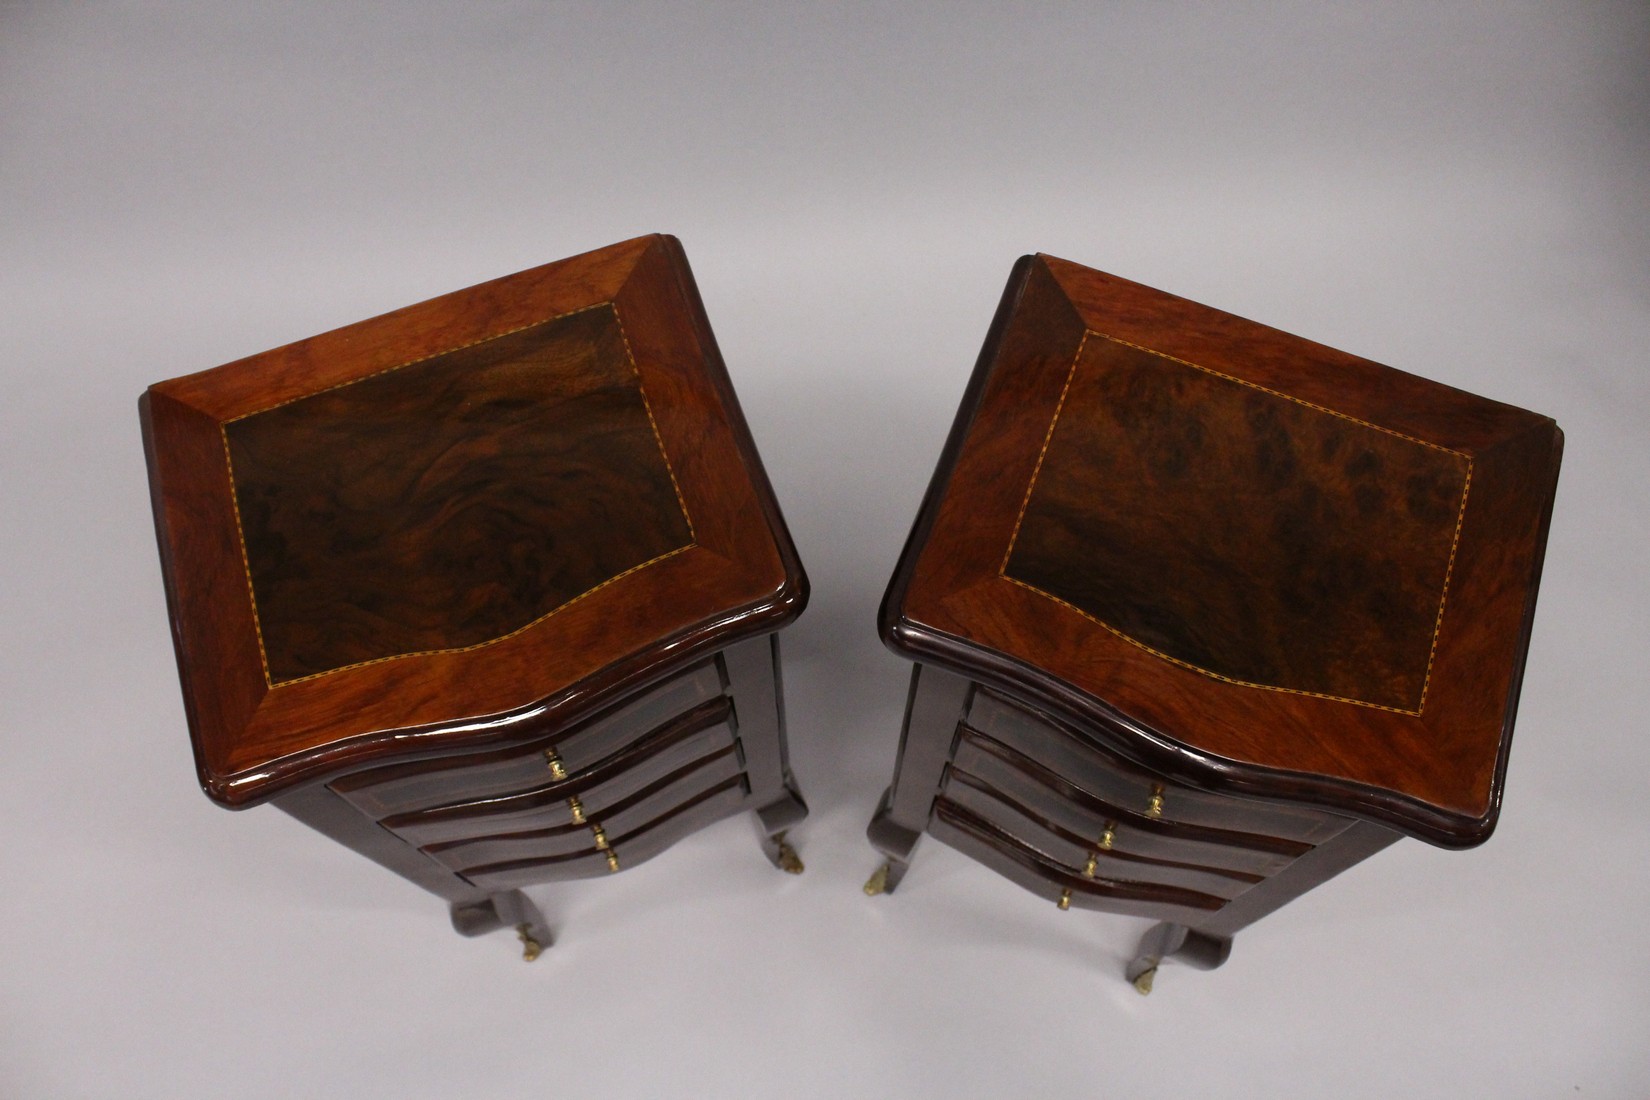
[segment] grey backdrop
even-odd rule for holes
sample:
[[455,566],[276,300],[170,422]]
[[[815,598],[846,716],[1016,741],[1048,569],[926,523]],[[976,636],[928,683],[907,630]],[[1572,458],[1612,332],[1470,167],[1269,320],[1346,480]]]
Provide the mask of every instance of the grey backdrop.
[[[0,1005],[0,1094],[6,1097],[845,1096],[1641,1097],[1650,1093],[1649,751],[1643,733],[1650,591],[1645,578],[1650,244],[1650,18],[1642,3],[1068,4],[0,3]],[[1056,910],[935,843],[926,844],[898,896],[868,901],[858,887],[875,862],[860,833],[892,765],[906,668],[875,642],[872,617],[1012,260],[1045,250],[1557,418],[1569,442],[1500,830],[1484,848],[1458,854],[1405,842],[1243,935],[1223,971],[1166,970],[1146,1000],[1117,975],[1144,922]],[[459,939],[436,901],[270,809],[226,814],[196,791],[165,619],[134,406],[141,387],[507,273],[656,229],[683,238],[729,366],[814,584],[813,606],[785,640],[795,766],[816,812],[797,837],[810,870],[797,880],[770,871],[743,821],[725,822],[625,876],[536,892],[564,932],[553,952],[525,967],[506,938]]]

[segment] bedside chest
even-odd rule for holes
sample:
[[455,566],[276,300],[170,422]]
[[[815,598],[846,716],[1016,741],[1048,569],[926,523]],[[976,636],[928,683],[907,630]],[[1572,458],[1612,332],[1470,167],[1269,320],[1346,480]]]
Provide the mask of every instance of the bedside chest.
[[750,809],[769,859],[789,872],[802,870],[785,832],[807,813],[787,762],[776,631],[803,611],[808,585],[729,383],[679,243],[655,235],[474,287],[260,355],[151,387],[141,404],[157,529],[182,687],[199,776],[208,796],[232,809],[267,801],[446,900],[460,933],[514,926],[530,959],[550,940],[522,886],[623,871],[711,821]]
[[1406,834],[1448,848],[1482,843],[1496,821],[1563,440],[1553,420],[1440,385],[1065,261],[1038,255],[1016,267],[881,611],[880,631],[890,648],[916,662],[895,775],[867,831],[887,860],[865,888],[872,895],[895,888],[925,831],[1059,905],[1155,918],[1126,976],[1146,993],[1162,958],[1219,966],[1235,932]]

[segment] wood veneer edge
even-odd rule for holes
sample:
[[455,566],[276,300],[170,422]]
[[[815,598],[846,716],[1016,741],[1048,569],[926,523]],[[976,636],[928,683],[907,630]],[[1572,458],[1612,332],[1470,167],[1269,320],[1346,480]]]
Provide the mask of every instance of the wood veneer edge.
[[[1349,780],[1247,764],[1205,753],[1136,722],[1101,701],[1019,660],[904,617],[903,600],[993,367],[1004,331],[1021,301],[1033,264],[1071,263],[1039,254],[1017,260],[915,521],[879,609],[878,628],[884,643],[896,654],[976,680],[1053,715],[1174,780],[1216,793],[1310,804],[1396,829],[1440,847],[1465,848],[1484,842],[1493,830],[1501,797],[1507,754],[1552,505],[1553,489],[1549,487],[1512,689],[1487,810],[1478,815],[1450,811],[1398,792]],[[1558,432],[1550,418],[1418,376],[1406,375],[1416,381],[1496,406],[1501,415],[1530,421],[1499,443],[1549,425]],[[1332,357],[1383,370],[1396,370],[1323,345],[1312,345]],[[1236,318],[1278,337],[1299,338],[1256,322]],[[1558,457],[1555,451],[1552,486],[1556,487]]]
[[959,406],[878,611],[878,632],[885,645],[897,655],[913,660],[913,653],[908,649],[906,633],[911,624],[904,614],[904,600],[919,557],[930,535],[952,473],[976,415],[985,386],[994,368],[1005,332],[1020,305],[1038,257],[1026,254],[1015,262],[973,370],[966,385]]
[[786,576],[785,585],[773,596],[778,613],[767,630],[777,630],[791,623],[805,610],[812,589],[780,506],[722,356],[681,240],[670,234],[654,234],[669,259],[678,288],[688,308],[689,317],[704,366],[723,405],[733,439],[741,455],[747,476],[760,504]]
[[[784,575],[783,583],[758,603],[737,608],[653,642],[602,667],[599,671],[530,703],[489,717],[497,722],[493,731],[456,745],[449,741],[423,745],[408,741],[476,718],[357,734],[260,763],[258,767],[221,775],[207,765],[198,736],[192,738],[201,783],[208,796],[225,808],[240,809],[281,797],[286,792],[379,763],[388,754],[401,761],[502,746],[546,735],[552,728],[575,724],[620,701],[627,693],[645,688],[738,641],[775,632],[799,617],[809,598],[808,581],[733,390],[680,243],[672,236],[653,234],[621,242],[596,252],[638,245],[614,298],[654,250],[662,250],[674,288],[687,308],[687,319],[712,389],[723,406],[744,473],[750,479]],[[438,301],[525,274],[521,272],[452,292],[338,329],[334,333],[410,312]],[[179,668],[192,730],[196,729],[191,681],[179,649]],[[225,365],[242,365],[316,339],[312,337]],[[163,527],[157,527],[170,600],[172,581]],[[191,409],[189,402],[161,391],[177,379],[149,389]],[[527,272],[568,262],[560,259]],[[180,645],[174,613],[174,645]],[[145,404],[145,438],[149,430]]]

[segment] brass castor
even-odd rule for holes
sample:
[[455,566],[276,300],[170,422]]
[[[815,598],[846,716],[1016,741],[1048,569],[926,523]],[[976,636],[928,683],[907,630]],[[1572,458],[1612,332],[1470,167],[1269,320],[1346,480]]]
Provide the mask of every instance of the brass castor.
[[540,944],[531,934],[529,924],[523,923],[517,925],[515,930],[518,938],[521,942],[523,947],[522,954],[523,961],[531,962],[537,959],[543,951]]
[[802,874],[805,869],[805,865],[793,848],[781,838],[776,838],[777,846],[777,856],[776,861],[779,868],[786,873],[796,875]]

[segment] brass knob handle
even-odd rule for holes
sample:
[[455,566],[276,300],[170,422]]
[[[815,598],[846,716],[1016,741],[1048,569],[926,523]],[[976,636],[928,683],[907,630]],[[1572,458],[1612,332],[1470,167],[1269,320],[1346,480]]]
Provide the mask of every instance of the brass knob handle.
[[591,826],[596,848],[604,854],[610,872],[616,872],[620,869],[618,858],[609,841],[602,826],[598,823]]
[[1115,841],[1115,831],[1116,827],[1114,822],[1108,822],[1098,841],[1098,848],[1103,851],[1107,851],[1111,850]]
[[1151,793],[1146,812],[1148,817],[1156,818],[1162,816],[1164,808],[1164,800],[1165,790],[1163,784],[1157,783],[1152,786]]
[[547,765],[553,778],[558,781],[567,779],[567,772],[557,753],[552,747],[544,750],[543,754],[546,759]]
[[1058,909],[1062,911],[1069,910],[1071,897],[1071,892],[1070,888],[1063,890],[1057,904]]

